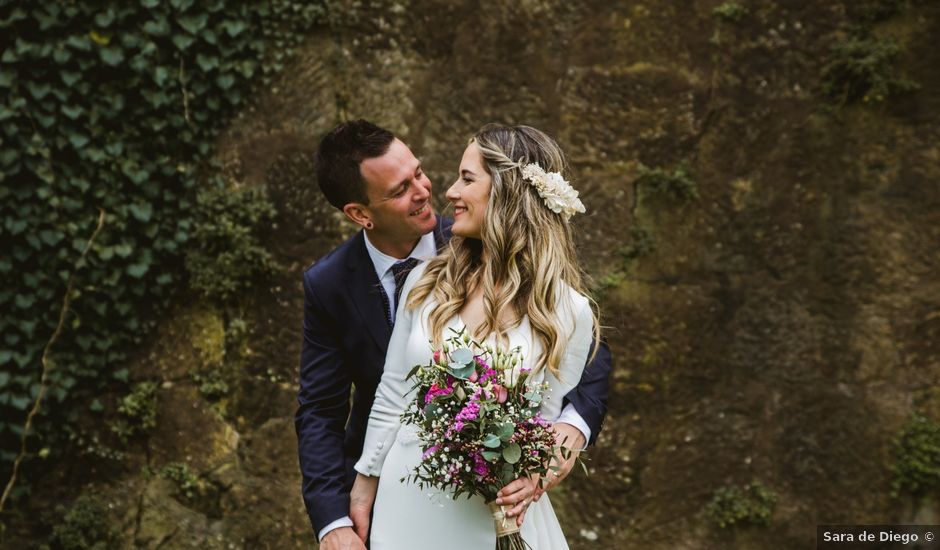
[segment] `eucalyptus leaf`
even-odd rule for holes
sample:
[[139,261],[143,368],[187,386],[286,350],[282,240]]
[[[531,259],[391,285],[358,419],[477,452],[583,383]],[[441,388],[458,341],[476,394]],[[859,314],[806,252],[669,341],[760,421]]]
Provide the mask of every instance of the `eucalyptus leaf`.
[[516,443],[511,443],[502,450],[502,455],[505,461],[510,464],[514,464],[518,462],[521,457],[521,447]]
[[501,441],[499,437],[493,434],[487,434],[483,439],[482,443],[485,447],[492,448],[497,448],[501,446]]
[[502,454],[498,451],[485,450],[481,452],[483,458],[489,462],[492,462],[498,459]]
[[515,430],[515,426],[511,423],[507,422],[506,423],[502,423],[496,426],[496,433],[500,439],[504,441],[508,441],[512,436]]
[[474,361],[474,354],[470,349],[466,348],[458,348],[451,352],[449,356],[452,362],[461,364],[462,365],[467,365]]
[[448,372],[454,377],[462,380],[466,380],[470,378],[474,371],[474,366],[461,366],[456,363],[450,363],[449,365]]

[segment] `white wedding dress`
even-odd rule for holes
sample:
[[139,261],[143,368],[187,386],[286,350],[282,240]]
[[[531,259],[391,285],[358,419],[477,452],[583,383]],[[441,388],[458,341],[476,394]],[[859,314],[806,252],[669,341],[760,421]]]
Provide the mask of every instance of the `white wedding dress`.
[[[383,376],[376,392],[361,457],[354,468],[360,473],[380,477],[373,513],[370,541],[371,550],[487,550],[495,548],[495,533],[493,520],[482,498],[475,496],[468,500],[464,494],[456,501],[438,489],[420,489],[415,483],[400,480],[411,474],[420,461],[422,452],[413,426],[401,424],[399,416],[414,397],[413,383],[404,378],[415,364],[427,364],[431,353],[427,320],[432,302],[430,298],[414,311],[398,307],[396,322],[388,348]],[[593,336],[593,319],[587,299],[566,285],[561,285],[558,311],[569,337],[558,378],[546,371],[532,375],[535,381],[547,380],[551,390],[543,401],[540,411],[545,419],[554,420],[561,414],[563,398],[580,380]],[[535,550],[567,550],[568,546],[547,494],[528,507],[521,533],[524,540]],[[541,348],[534,340],[528,318],[524,317],[521,324],[508,332],[511,346],[521,346],[524,358],[523,365],[533,368],[534,358]],[[410,273],[401,293],[402,304],[424,269],[424,263]],[[457,329],[464,327],[458,315],[448,325]]]

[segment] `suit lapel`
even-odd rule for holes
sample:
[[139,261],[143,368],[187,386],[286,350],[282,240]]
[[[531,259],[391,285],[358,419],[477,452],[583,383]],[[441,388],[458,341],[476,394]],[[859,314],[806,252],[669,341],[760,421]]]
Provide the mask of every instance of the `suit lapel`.
[[376,275],[374,267],[366,249],[363,235],[361,231],[354,237],[353,247],[347,264],[348,278],[348,287],[359,314],[368,330],[383,354],[386,352],[391,335],[391,329],[387,323],[379,288],[380,283]]

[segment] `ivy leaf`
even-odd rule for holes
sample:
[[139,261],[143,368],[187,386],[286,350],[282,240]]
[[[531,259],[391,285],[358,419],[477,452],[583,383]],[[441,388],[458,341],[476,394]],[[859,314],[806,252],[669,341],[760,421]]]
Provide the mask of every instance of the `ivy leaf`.
[[0,70],[0,87],[8,88],[11,87],[13,80],[13,73],[8,71],[4,71]]
[[245,30],[246,26],[242,21],[226,20],[221,25],[229,36],[233,38],[236,37],[240,34]]
[[104,146],[105,151],[110,155],[116,157],[121,155],[123,151],[123,144],[120,142],[111,142]]
[[10,400],[10,405],[17,409],[22,410],[26,410],[30,403],[30,398],[23,396],[11,395]]
[[67,117],[73,120],[77,119],[84,111],[83,107],[79,104],[72,105],[64,104],[60,109]]
[[128,257],[132,252],[132,248],[129,244],[123,243],[125,244],[116,245],[113,249],[116,254],[121,257],[124,258]]
[[87,37],[78,35],[72,35],[65,41],[68,45],[78,50],[87,51],[91,49],[90,41]]
[[198,34],[205,26],[208,19],[208,15],[204,13],[197,15],[188,15],[177,18],[177,21],[183,29],[194,35]]
[[192,37],[187,35],[177,34],[172,37],[172,41],[176,47],[180,50],[186,50],[196,40]]
[[162,87],[169,77],[169,71],[167,67],[163,66],[158,66],[154,71],[153,76],[153,80],[157,85]]
[[124,55],[122,50],[116,47],[105,47],[100,50],[102,60],[107,64],[111,66],[118,66],[124,59]]
[[161,17],[156,20],[149,21],[144,24],[143,28],[146,33],[156,36],[166,36],[170,30],[170,26],[168,22],[165,18]]
[[66,71],[62,71],[60,74],[61,79],[66,85],[70,87],[80,80],[81,74],[76,72]]
[[58,231],[43,229],[39,234],[42,241],[46,244],[50,246],[54,246],[60,242],[64,238],[64,234]]
[[196,57],[196,61],[199,66],[202,70],[207,72],[217,67],[218,67],[218,58],[213,56],[207,56],[200,53]]
[[101,34],[95,31],[90,31],[88,37],[94,42],[99,45],[104,46],[109,45],[111,38],[111,36],[106,34]]
[[141,5],[146,8],[151,9],[155,8],[159,6],[161,0],[141,0]]
[[235,80],[233,76],[229,74],[223,74],[216,77],[216,82],[222,90],[227,90],[233,85]]
[[60,64],[64,64],[68,62],[71,58],[71,54],[68,50],[63,48],[58,46],[53,53],[53,58],[56,62]]
[[94,20],[97,25],[102,28],[106,28],[111,25],[114,20],[114,15],[113,11],[109,9],[105,12],[97,14]]
[[29,81],[26,86],[32,96],[37,100],[42,100],[51,90],[51,86],[46,83],[42,83],[34,81]]
[[126,272],[130,275],[136,278],[141,278],[145,275],[149,268],[147,264],[140,263],[136,264],[132,264],[127,267]]
[[136,204],[132,203],[128,207],[133,217],[142,222],[147,222],[151,219],[152,213],[152,206],[148,203],[138,203]]
[[89,141],[89,138],[81,134],[73,133],[68,136],[69,141],[75,149],[80,149],[86,145]]

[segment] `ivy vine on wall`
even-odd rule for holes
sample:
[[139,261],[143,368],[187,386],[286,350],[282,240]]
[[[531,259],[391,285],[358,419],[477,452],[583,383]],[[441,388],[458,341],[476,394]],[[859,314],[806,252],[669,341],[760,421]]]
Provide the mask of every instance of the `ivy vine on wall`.
[[[19,445],[25,412],[39,392],[40,356],[56,325],[68,277],[76,281],[66,328],[51,354],[48,399],[36,439],[44,457],[61,442],[61,423],[73,421],[85,412],[74,405],[99,392],[128,382],[128,371],[121,363],[142,343],[187,277],[182,259],[198,222],[196,189],[218,179],[209,155],[213,137],[231,114],[245,103],[254,88],[267,83],[310,27],[327,21],[330,11],[324,2],[151,0],[135,2],[33,2],[0,0],[0,249],[0,429],[0,471],[7,475]],[[84,261],[78,258],[98,219],[99,208],[105,210],[105,225]]]

